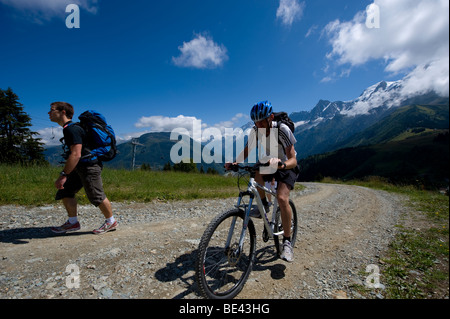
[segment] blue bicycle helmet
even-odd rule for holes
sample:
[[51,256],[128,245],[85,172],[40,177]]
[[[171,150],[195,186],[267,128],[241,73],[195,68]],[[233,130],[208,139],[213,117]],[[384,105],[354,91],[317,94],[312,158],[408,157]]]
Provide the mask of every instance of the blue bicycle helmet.
[[272,106],[270,102],[268,101],[263,101],[258,103],[253,106],[251,112],[250,111],[251,118],[253,122],[257,122],[267,118],[273,113]]

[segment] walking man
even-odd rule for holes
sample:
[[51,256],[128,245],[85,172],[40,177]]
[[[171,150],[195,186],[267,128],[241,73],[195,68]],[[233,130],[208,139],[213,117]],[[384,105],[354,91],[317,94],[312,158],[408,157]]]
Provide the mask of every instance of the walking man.
[[55,197],[56,201],[61,199],[68,215],[68,219],[63,225],[51,228],[52,232],[60,234],[76,231],[80,229],[77,212],[77,202],[75,195],[83,186],[89,200],[92,204],[100,209],[106,219],[102,226],[97,229],[93,230],[93,234],[100,234],[117,229],[118,224],[113,215],[111,204],[104,192],[101,174],[103,164],[97,161],[86,163],[80,161],[81,158],[85,151],[84,146],[87,142],[87,138],[86,133],[82,127],[72,122],[72,118],[74,114],[74,109],[69,103],[63,102],[53,102],[48,113],[51,121],[57,123],[63,127],[63,138],[67,151],[64,157],[66,160],[65,165],[58,178],[55,182],[55,186],[58,190]]

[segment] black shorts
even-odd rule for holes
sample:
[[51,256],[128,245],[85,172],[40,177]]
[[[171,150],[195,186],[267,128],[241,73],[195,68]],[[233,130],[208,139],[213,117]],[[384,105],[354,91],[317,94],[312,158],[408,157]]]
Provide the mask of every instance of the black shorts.
[[102,166],[98,164],[87,166],[78,166],[74,171],[70,173],[64,185],[64,189],[58,190],[54,199],[59,200],[65,198],[74,198],[76,193],[83,187],[89,200],[93,205],[98,206],[103,202],[106,197],[103,189],[103,185],[101,176]]
[[289,187],[291,191],[294,187],[296,182],[299,174],[299,170],[297,166],[296,168],[292,169],[284,170],[277,170],[277,172],[273,174],[265,175],[263,175],[263,180],[266,181],[270,181],[274,178],[279,183],[284,183],[289,186]]

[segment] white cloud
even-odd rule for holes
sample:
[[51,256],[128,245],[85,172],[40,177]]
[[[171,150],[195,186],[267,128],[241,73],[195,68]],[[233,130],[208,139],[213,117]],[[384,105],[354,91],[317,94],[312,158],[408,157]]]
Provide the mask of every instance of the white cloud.
[[249,116],[242,113],[239,113],[237,114],[229,120],[220,122],[214,125],[214,127],[218,128],[223,131],[224,128],[233,128],[237,126],[242,126],[238,124],[241,123],[242,125],[242,121],[247,121],[249,120]]
[[[201,120],[193,116],[189,116],[179,115],[175,117],[155,116],[142,117],[135,123],[135,127],[143,130],[136,132],[120,133],[116,131],[116,139],[118,143],[124,142],[147,133],[158,132],[171,132],[175,129],[185,129],[193,136],[193,131],[194,125],[204,131],[208,128],[218,129],[223,136],[225,136],[225,129],[228,128],[234,129],[240,127],[244,124],[249,121],[249,116],[242,113],[238,113],[228,120],[217,123],[213,125],[209,125]],[[49,127],[37,131],[39,139],[47,146],[61,145],[60,140],[63,136],[61,126]]]
[[215,68],[221,66],[228,59],[226,46],[216,44],[213,39],[206,35],[197,34],[190,42],[183,42],[183,45],[178,47],[181,53],[178,57],[172,57],[172,60],[175,65],[182,67],[191,67],[203,69],[206,68]]
[[334,78],[331,76],[327,76],[323,78],[322,78],[320,82],[323,83],[325,83],[333,81]]
[[[202,132],[196,132],[199,134],[203,134],[206,129],[210,128],[219,130],[221,135],[225,135],[225,129],[232,129],[239,128],[249,120],[249,116],[242,113],[238,113],[229,120],[220,122],[213,125],[209,125],[196,117],[190,116],[179,115],[175,117],[157,116],[141,117],[135,125],[138,128],[149,128],[147,132],[171,132],[176,129],[185,129],[194,137],[193,131],[195,123],[195,128],[201,128]],[[201,137],[205,139],[210,139],[206,135]]]
[[280,4],[278,8],[276,13],[276,17],[281,20],[283,24],[290,26],[294,21],[299,19],[302,17],[304,8],[305,8],[305,2],[299,3],[299,0],[280,0]]
[[366,25],[367,11],[358,12],[351,21],[343,22],[336,20],[329,23],[323,31],[329,38],[333,50],[326,56],[331,60],[335,61],[338,66],[347,65],[354,67],[360,66],[370,61],[377,60],[385,61],[385,71],[394,74],[403,73],[407,74],[404,90],[410,94],[418,90],[422,92],[434,90],[438,93],[448,96],[449,76],[449,0],[379,0],[374,2],[379,8],[380,16],[380,23],[379,28],[368,28]]
[[305,38],[308,38],[309,37],[317,31],[318,27],[317,25],[314,25],[310,27],[305,35]]
[[67,16],[65,9],[68,4],[77,4],[82,9],[92,14],[96,14],[98,10],[98,0],[0,0],[0,3],[14,8],[22,12],[25,17],[37,23],[42,23],[50,20],[55,17],[61,17],[63,18]]
[[404,86],[402,92],[404,96],[410,96],[416,93],[426,93],[431,89],[441,96],[449,96],[449,58],[448,56],[438,60],[432,61],[429,63],[422,64],[418,66],[404,78]]
[[63,136],[62,127],[58,126],[56,127],[50,127],[39,130],[36,132],[40,135],[35,136],[38,138],[41,138],[41,142],[45,144],[46,146],[50,146],[61,145],[60,140]]
[[188,130],[188,131],[192,131],[193,126],[195,121],[200,121],[195,117],[180,115],[176,117],[154,116],[145,117],[141,117],[135,125],[138,128],[142,128],[149,127],[151,132],[170,132],[176,128],[184,128]]
[[141,117],[135,125],[138,128],[150,128],[149,132],[169,132],[176,128],[183,128],[191,131],[195,122],[197,124],[201,123],[202,129],[209,127],[213,127],[221,129],[239,127],[243,124],[249,120],[249,116],[242,113],[238,113],[229,120],[224,121],[211,125],[205,124],[202,120],[192,116],[179,115],[176,117],[157,116]]

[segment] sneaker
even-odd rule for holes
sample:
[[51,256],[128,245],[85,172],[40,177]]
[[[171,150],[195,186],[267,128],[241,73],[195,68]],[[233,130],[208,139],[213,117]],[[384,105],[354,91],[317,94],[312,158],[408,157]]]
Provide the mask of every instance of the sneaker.
[[281,255],[281,259],[282,259],[288,262],[292,262],[293,260],[293,250],[290,242],[286,240],[283,244],[283,251]]
[[105,233],[109,231],[115,231],[118,225],[117,221],[113,221],[115,222],[111,224],[106,221],[105,221],[103,225],[99,228],[98,229],[94,229],[93,232],[95,234],[100,234]]
[[71,224],[68,220],[67,222],[60,226],[55,227],[51,227],[51,231],[54,233],[59,234],[67,233],[68,232],[72,232],[80,230],[80,223],[78,222]]

